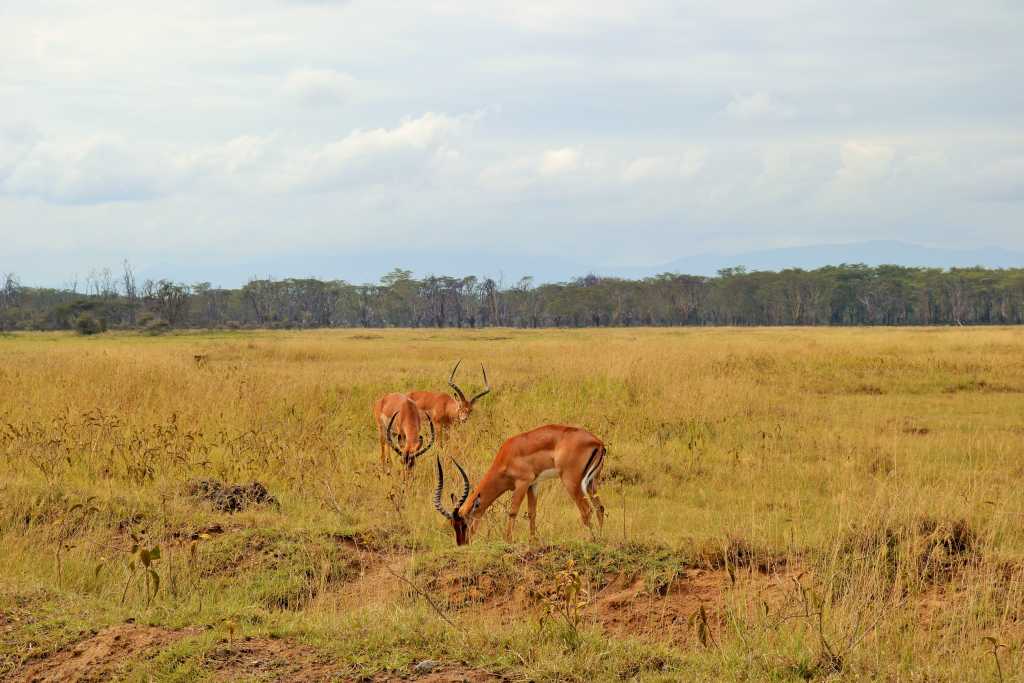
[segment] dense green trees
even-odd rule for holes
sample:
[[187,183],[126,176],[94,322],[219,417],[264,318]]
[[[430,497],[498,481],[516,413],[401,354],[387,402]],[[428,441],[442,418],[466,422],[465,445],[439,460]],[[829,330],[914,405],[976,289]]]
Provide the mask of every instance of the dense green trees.
[[742,268],[724,269],[714,278],[667,273],[638,281],[589,275],[564,283],[535,285],[530,277],[506,287],[489,278],[430,276],[416,280],[408,270],[395,269],[376,284],[353,285],[340,280],[326,281],[309,278],[252,280],[240,289],[216,289],[208,283],[185,284],[168,281],[147,281],[137,288],[129,266],[119,282],[106,271],[88,282],[87,291],[23,287],[13,274],[0,277],[0,329],[70,329],[85,313],[110,328],[140,326],[156,330],[172,327],[260,326],[265,327],[479,327],[483,326],[560,327],[655,325],[855,325],[1018,324],[1024,322],[1024,269],[995,270],[982,268],[934,269],[847,264],[808,271],[748,272]]

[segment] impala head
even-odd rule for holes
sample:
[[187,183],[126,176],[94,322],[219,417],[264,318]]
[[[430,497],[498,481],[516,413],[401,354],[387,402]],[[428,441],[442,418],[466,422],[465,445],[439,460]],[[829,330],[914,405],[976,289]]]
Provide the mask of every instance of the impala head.
[[470,539],[470,524],[471,520],[461,515],[460,510],[470,494],[470,485],[468,477],[461,465],[453,459],[453,461],[463,480],[463,489],[461,498],[454,506],[451,512],[447,511],[442,507],[441,498],[443,486],[443,469],[439,456],[436,461],[438,481],[433,498],[434,505],[438,512],[449,520],[455,532],[457,546],[467,545]]
[[465,422],[468,418],[473,409],[475,402],[490,392],[485,367],[481,364],[481,369],[485,386],[485,389],[468,400],[464,393],[454,382],[455,375],[461,363],[460,359],[454,367],[450,375],[449,384],[458,403],[458,409],[457,418],[459,422]]
[[435,439],[435,426],[430,416],[426,415],[430,431],[430,441],[424,445],[424,439],[417,433],[412,433],[411,430],[397,435],[398,445],[394,442],[392,429],[399,412],[395,411],[389,420],[386,433],[387,442],[392,449],[402,460],[405,466],[410,469],[414,466],[417,459],[424,454],[433,446]]

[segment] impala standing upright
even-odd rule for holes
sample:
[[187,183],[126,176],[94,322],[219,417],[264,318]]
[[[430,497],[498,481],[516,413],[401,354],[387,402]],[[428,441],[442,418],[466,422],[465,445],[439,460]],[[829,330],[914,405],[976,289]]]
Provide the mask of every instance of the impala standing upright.
[[467,544],[484,512],[504,493],[513,491],[505,539],[511,542],[514,523],[523,498],[527,497],[531,539],[536,536],[536,486],[545,479],[560,478],[567,492],[577,505],[583,525],[592,531],[591,521],[592,503],[597,513],[598,525],[603,526],[604,508],[597,494],[596,483],[603,466],[606,449],[602,441],[587,430],[568,426],[551,424],[511,437],[500,448],[491,466],[477,485],[471,491],[468,477],[459,463],[455,462],[464,484],[461,498],[451,513],[442,507],[443,470],[439,456],[437,460],[438,481],[433,500],[435,508],[450,521],[455,532],[457,545]]
[[412,391],[408,396],[422,412],[430,416],[440,429],[441,444],[444,444],[446,430],[455,424],[465,422],[473,410],[476,401],[490,393],[490,389],[485,368],[481,363],[481,367],[485,388],[468,400],[465,394],[454,382],[455,375],[461,363],[461,359],[455,365],[450,375],[448,383],[455,396],[450,396],[444,393],[425,391]]

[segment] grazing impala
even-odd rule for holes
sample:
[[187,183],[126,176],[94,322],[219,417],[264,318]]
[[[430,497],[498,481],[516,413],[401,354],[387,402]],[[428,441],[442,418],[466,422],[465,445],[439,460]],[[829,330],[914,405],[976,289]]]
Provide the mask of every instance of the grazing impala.
[[409,397],[423,413],[429,415],[441,430],[441,440],[443,445],[446,430],[454,424],[464,422],[469,416],[473,409],[475,402],[490,392],[486,371],[481,363],[481,367],[485,389],[468,400],[463,392],[454,382],[454,377],[461,363],[460,359],[451,372],[448,383],[455,396],[453,397],[443,393],[424,391],[410,392]]
[[[420,411],[407,395],[398,393],[390,393],[376,401],[373,408],[374,419],[378,427],[382,465],[387,465],[385,442],[400,457],[407,468],[412,468],[417,458],[427,452],[433,445],[435,437],[434,423],[428,414],[427,419],[430,430],[430,442],[425,445],[420,435],[421,423]],[[399,446],[395,445],[392,436],[392,430],[397,425]]]
[[457,545],[468,544],[481,515],[504,493],[513,491],[505,540],[511,542],[515,520],[524,497],[528,500],[531,540],[536,534],[536,486],[545,479],[560,478],[570,496],[576,503],[584,526],[591,530],[591,502],[596,509],[599,526],[603,525],[604,508],[596,492],[596,481],[602,469],[606,449],[602,441],[584,429],[560,425],[548,425],[508,438],[500,448],[491,466],[477,485],[471,491],[468,477],[462,467],[455,461],[464,483],[461,499],[450,513],[441,506],[443,471],[439,456],[437,460],[438,482],[433,499],[435,508],[450,521],[455,532]]

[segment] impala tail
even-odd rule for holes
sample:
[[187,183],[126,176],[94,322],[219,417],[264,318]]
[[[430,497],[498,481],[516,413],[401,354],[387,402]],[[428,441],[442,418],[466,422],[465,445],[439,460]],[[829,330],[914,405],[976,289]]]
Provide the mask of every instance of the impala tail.
[[607,448],[602,445],[594,448],[590,455],[584,468],[580,486],[582,495],[589,497],[594,494],[596,490],[596,480],[602,469],[607,452]]

